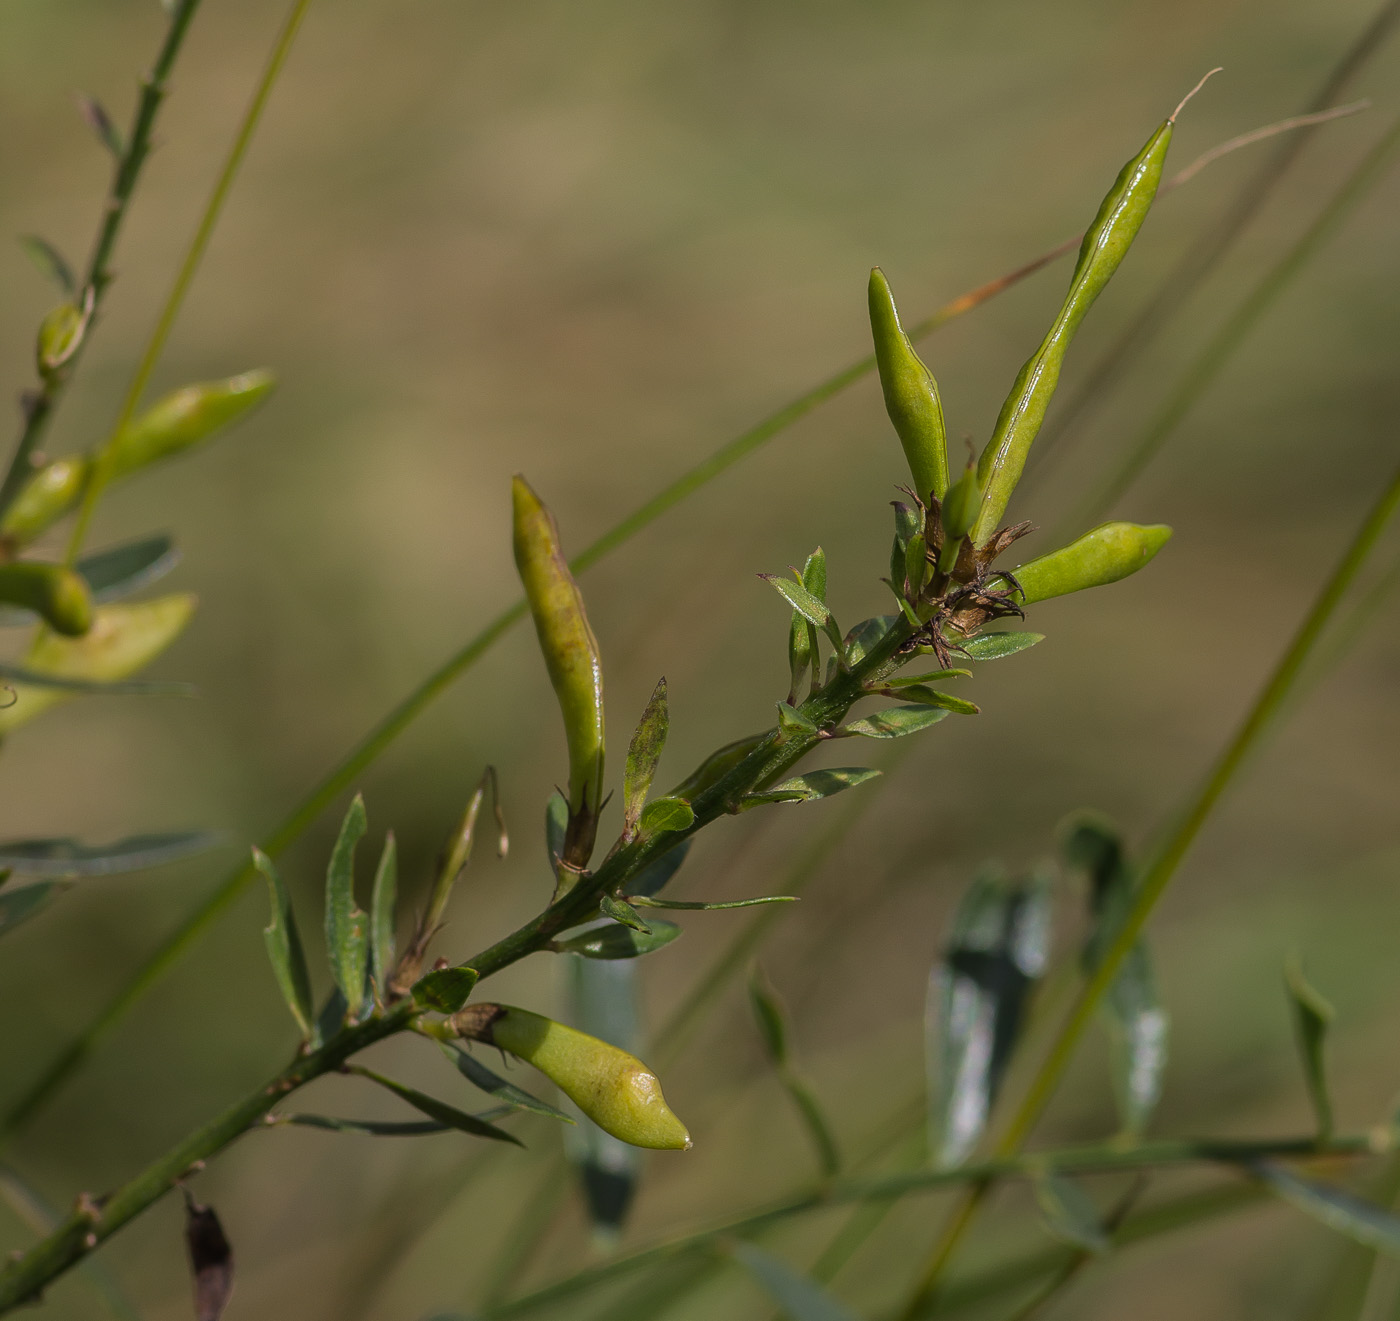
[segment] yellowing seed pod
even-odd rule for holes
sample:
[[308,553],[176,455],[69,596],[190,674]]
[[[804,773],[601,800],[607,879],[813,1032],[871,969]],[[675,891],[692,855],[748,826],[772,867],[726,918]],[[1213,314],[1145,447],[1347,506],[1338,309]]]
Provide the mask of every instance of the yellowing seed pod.
[[454,1015],[451,1022],[461,1035],[496,1046],[528,1062],[547,1076],[598,1126],[621,1141],[643,1148],[684,1150],[692,1145],[688,1131],[667,1105],[658,1079],[640,1060],[617,1047],[533,1012],[504,1005],[474,1004]]
[[77,573],[61,565],[31,561],[16,561],[0,566],[0,601],[22,606],[39,615],[55,632],[67,636],[81,636],[89,630],[93,619],[93,607],[87,582]]
[[78,504],[91,463],[85,456],[77,455],[53,461],[36,471],[19,491],[0,524],[0,535],[15,545],[23,545],[35,539]]
[[569,817],[562,860],[575,867],[586,865],[593,846],[602,799],[605,743],[600,652],[585,612],[582,597],[563,556],[554,519],[524,479],[517,475],[512,484],[514,554],[550,679],[562,713],[569,754]]
[[1123,579],[1144,567],[1171,537],[1172,529],[1165,525],[1144,526],[1123,522],[1112,522],[1097,527],[1063,548],[1022,565],[1014,573],[1022,591],[1018,598],[1029,604]]

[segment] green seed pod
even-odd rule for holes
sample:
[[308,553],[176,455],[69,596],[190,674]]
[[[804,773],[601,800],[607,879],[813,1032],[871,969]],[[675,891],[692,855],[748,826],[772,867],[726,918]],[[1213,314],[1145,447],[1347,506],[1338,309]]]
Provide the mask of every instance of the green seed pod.
[[1017,598],[1029,604],[1117,581],[1138,571],[1151,560],[1172,535],[1172,529],[1165,525],[1144,526],[1123,522],[1112,522],[1097,527],[1063,548],[1022,565],[1014,573],[1022,589]]
[[81,636],[90,629],[93,618],[93,607],[87,583],[78,573],[61,565],[29,561],[14,561],[0,566],[0,601],[21,606],[36,613],[57,633],[67,636]]
[[258,368],[223,380],[189,385],[166,395],[124,429],[111,446],[107,476],[114,479],[185,450],[247,413],[263,401],[276,383],[272,373]]
[[666,1104],[658,1079],[640,1060],[615,1046],[530,1011],[503,1005],[475,1004],[454,1015],[451,1023],[461,1035],[494,1045],[528,1062],[547,1076],[602,1130],[633,1146],[655,1149],[688,1149],[692,1144],[687,1130]]
[[978,474],[983,490],[982,504],[972,532],[974,544],[984,546],[996,531],[1023,470],[1029,452],[1054,393],[1066,351],[1080,323],[1125,256],[1144,221],[1155,196],[1174,127],[1174,118],[1166,120],[1134,158],[1123,167],[1086,233],[1066,298],[1042,344],[1023,366],[1002,409],[992,437],[980,456]]
[[15,545],[23,545],[35,539],[74,507],[81,496],[91,463],[85,456],[78,455],[53,461],[36,471],[19,491],[0,524],[0,536]]
[[69,362],[80,347],[86,331],[89,319],[80,308],[70,303],[66,303],[52,310],[41,323],[36,342],[36,365],[41,378],[48,379]]
[[[25,668],[56,677],[112,683],[128,678],[165,650],[183,630],[193,613],[197,599],[191,594],[177,594],[146,601],[104,605],[95,610],[92,626],[81,638],[64,638],[51,633],[43,635],[25,658]],[[6,733],[72,695],[58,689],[30,687],[20,682],[12,683],[17,700],[0,711],[0,734]]]
[[918,497],[926,503],[931,495],[942,500],[949,483],[945,424],[936,380],[916,354],[900,323],[890,286],[878,266],[871,271],[868,289],[869,309],[876,359],[887,411],[902,444]]
[[562,860],[576,866],[585,866],[592,851],[602,799],[605,743],[601,663],[599,649],[584,610],[583,600],[562,553],[554,519],[522,477],[513,478],[514,554],[547,668],[563,716],[569,755],[569,819]]

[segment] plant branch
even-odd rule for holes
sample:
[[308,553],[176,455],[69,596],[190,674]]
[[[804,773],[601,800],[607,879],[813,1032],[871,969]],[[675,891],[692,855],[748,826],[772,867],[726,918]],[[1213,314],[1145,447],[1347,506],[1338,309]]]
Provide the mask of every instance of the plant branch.
[[[112,183],[103,206],[102,218],[81,289],[76,296],[80,303],[90,298],[89,333],[113,277],[110,262],[138,180],[149,153],[155,121],[168,89],[169,78],[200,0],[180,0],[172,12],[163,42],[149,73],[145,75],[124,150],[115,167]],[[8,509],[31,473],[31,460],[86,343],[86,334],[64,368],[46,375],[37,391],[25,397],[22,432],[0,488],[0,517]]]

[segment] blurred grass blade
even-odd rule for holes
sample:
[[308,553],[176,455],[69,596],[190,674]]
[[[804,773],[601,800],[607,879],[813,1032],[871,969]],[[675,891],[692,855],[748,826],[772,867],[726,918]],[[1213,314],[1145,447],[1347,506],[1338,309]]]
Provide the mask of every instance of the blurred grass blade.
[[631,740],[626,758],[624,781],[624,838],[631,839],[642,816],[643,811],[668,733],[669,723],[666,680],[663,676],[656,685]]
[[327,868],[324,921],[327,953],[334,982],[345,1000],[348,1018],[356,1018],[364,1001],[368,946],[367,916],[356,904],[354,889],[354,862],[356,846],[366,832],[367,822],[363,799],[357,793],[344,818]]
[[0,680],[16,683],[37,689],[51,689],[57,692],[78,695],[107,696],[194,696],[198,690],[188,682],[157,680],[129,680],[107,681],[76,678],[46,673],[0,662]]
[[1107,1253],[1112,1245],[1096,1206],[1079,1185],[1069,1178],[1047,1170],[1038,1175],[1033,1182],[1036,1199],[1047,1226],[1055,1236],[1071,1246],[1097,1254]]
[[1298,1175],[1274,1162],[1260,1161],[1250,1165],[1251,1172],[1280,1198],[1317,1220],[1353,1240],[1392,1258],[1400,1259],[1400,1217],[1339,1187]]
[[1051,891],[1045,877],[1012,883],[993,871],[977,875],[958,906],[945,950],[931,971],[926,1025],[930,1090],[930,1144],[938,1166],[954,1166],[967,1159],[981,1138],[1021,1031],[1029,990],[1044,973],[1049,951]]
[[1297,960],[1290,960],[1285,969],[1285,981],[1307,1089],[1317,1122],[1319,1139],[1330,1137],[1333,1130],[1333,1113],[1326,1077],[1324,1050],[1326,1035],[1334,1014],[1332,1006],[1309,984]]
[[500,1103],[511,1108],[573,1124],[575,1121],[561,1110],[537,1098],[502,1078],[475,1058],[463,1047],[455,1045],[450,1047],[444,1046],[444,1051],[457,1070],[475,1086],[491,1095]]
[[44,910],[68,886],[56,881],[44,881],[17,888],[0,890],[0,936],[5,936]]
[[18,875],[69,877],[110,875],[141,870],[182,860],[210,850],[222,843],[224,837],[215,832],[196,831],[136,835],[105,845],[85,845],[71,838],[0,841],[0,868],[8,868]]
[[524,1145],[518,1138],[479,1117],[468,1114],[446,1103],[376,1072],[360,1066],[351,1066],[348,1071],[370,1080],[394,1094],[435,1121],[471,1135],[520,1146]]
[[37,270],[71,300],[78,292],[76,277],[70,264],[53,244],[39,235],[30,234],[21,236],[18,241]]
[[396,960],[397,855],[395,834],[391,830],[387,833],[373,883],[370,914],[370,968],[376,984],[381,990],[386,987]]
[[310,1041],[316,1030],[308,970],[290,896],[280,875],[265,854],[254,847],[254,864],[268,881],[271,904],[271,921],[264,931],[264,939],[275,976],[285,1001],[305,1040]]
[[791,1321],[859,1321],[856,1315],[835,1299],[813,1280],[795,1271],[780,1259],[751,1243],[738,1240],[728,1248],[732,1256],[745,1267],[764,1288]]

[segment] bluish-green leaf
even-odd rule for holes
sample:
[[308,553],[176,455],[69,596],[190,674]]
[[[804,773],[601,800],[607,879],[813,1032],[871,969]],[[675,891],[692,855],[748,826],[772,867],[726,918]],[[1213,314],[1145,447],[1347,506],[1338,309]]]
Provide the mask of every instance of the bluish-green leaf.
[[658,920],[648,924],[648,931],[644,932],[616,923],[589,928],[573,936],[556,941],[558,951],[578,954],[588,958],[609,960],[635,958],[654,952],[678,938],[682,929],[674,923]]
[[656,685],[630,743],[626,759],[624,781],[624,833],[630,838],[643,810],[668,733],[669,723],[666,680],[663,676]]
[[[123,598],[157,581],[171,571],[179,562],[179,553],[169,536],[157,535],[86,556],[75,564],[76,571],[87,581],[94,604]],[[32,623],[35,617],[31,612],[12,606],[0,607],[0,627],[24,626]]]
[[373,884],[370,915],[371,968],[376,984],[383,990],[394,967],[396,956],[397,859],[395,834],[390,830],[386,836]]
[[0,866],[20,875],[55,877],[110,875],[140,870],[185,859],[216,847],[224,840],[218,832],[196,831],[131,836],[107,845],[85,845],[71,838],[0,841]]
[[1111,1242],[1097,1208],[1081,1187],[1071,1179],[1049,1169],[1038,1173],[1033,1182],[1036,1198],[1049,1229],[1054,1235],[1072,1246],[1097,1254],[1107,1253],[1111,1248]]
[[546,806],[545,823],[545,837],[551,868],[555,866],[562,855],[568,819],[568,800],[560,793],[556,791],[549,799]]
[[777,1257],[746,1241],[737,1241],[729,1248],[732,1254],[764,1288],[783,1312],[793,1321],[859,1321],[856,1314],[840,1303],[812,1279],[797,1272]]
[[605,916],[643,935],[651,935],[651,929],[639,916],[628,902],[604,894],[599,900],[599,911]]
[[688,835],[647,865],[628,882],[628,886],[634,896],[654,896],[673,878],[688,856],[694,837]]
[[928,728],[944,719],[950,714],[947,709],[929,706],[900,706],[873,713],[834,730],[836,737],[855,736],[882,739],[898,738]]
[[345,816],[328,865],[325,904],[325,936],[333,980],[344,996],[349,1017],[356,1018],[364,1002],[368,947],[368,918],[356,904],[354,892],[354,860],[356,845],[368,829],[362,797],[357,794]]
[[1043,974],[1049,956],[1051,895],[1048,881],[1042,877],[1012,883],[990,871],[976,878],[958,906],[943,956],[935,963],[930,979],[927,1020],[931,1145],[940,1166],[955,1166],[967,1158],[982,1135],[1022,1029],[1029,990]]
[[445,1014],[454,1014],[466,1004],[478,979],[478,972],[469,966],[453,966],[432,971],[424,975],[412,988],[412,994],[415,1001],[426,1008]]
[[308,969],[289,893],[270,858],[255,847],[252,852],[254,865],[268,882],[271,908],[271,922],[264,930],[264,939],[275,976],[284,999],[305,1040],[310,1040],[315,1032],[315,1021]]
[[648,802],[642,811],[640,819],[640,832],[646,836],[688,829],[694,823],[695,817],[692,807],[686,800],[676,797],[661,797]]
[[972,660],[983,661],[1002,658],[1030,648],[1044,639],[1044,635],[1028,632],[992,632],[984,633],[961,644],[960,650]]
[[498,1075],[475,1058],[461,1046],[444,1047],[445,1052],[458,1071],[475,1086],[494,1097],[502,1106],[555,1119],[572,1126],[576,1122],[561,1110],[537,1098]]
[[354,1067],[352,1071],[374,1082],[395,1094],[431,1119],[471,1135],[522,1146],[522,1142],[511,1134],[480,1118],[466,1113],[438,1099],[363,1067]]
[[1326,1138],[1331,1134],[1333,1126],[1332,1110],[1323,1054],[1327,1032],[1334,1014],[1333,1008],[1307,981],[1298,962],[1290,961],[1285,970],[1285,983],[1289,994],[1295,1030],[1306,1084],[1317,1122],[1319,1137]]
[[923,684],[916,683],[890,690],[890,696],[897,696],[904,701],[941,708],[955,714],[975,715],[980,713],[980,708],[973,702],[960,698]]
[[1400,1217],[1389,1211],[1336,1186],[1300,1176],[1276,1163],[1261,1161],[1250,1166],[1251,1172],[1282,1199],[1329,1227],[1362,1244],[1393,1258],[1400,1258]]
[[[7,888],[0,891],[0,937],[6,935],[30,919],[36,916],[68,886],[56,881],[43,881],[13,889]],[[6,874],[2,874],[0,880],[3,886]]]

